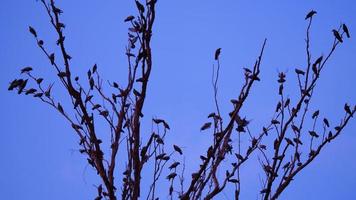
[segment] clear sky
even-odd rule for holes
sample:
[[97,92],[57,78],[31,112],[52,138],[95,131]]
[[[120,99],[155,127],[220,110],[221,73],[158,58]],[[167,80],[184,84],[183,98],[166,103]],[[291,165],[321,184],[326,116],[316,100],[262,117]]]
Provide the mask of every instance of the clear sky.
[[[313,58],[327,52],[333,39],[332,30],[344,22],[349,26],[351,38],[344,43],[333,56],[322,76],[316,90],[312,109],[319,109],[335,123],[342,117],[344,103],[356,104],[355,58],[356,46],[356,2],[351,0],[318,0],[313,1],[301,0],[249,1],[233,0],[219,1],[185,0],[175,1],[159,0],[152,44],[154,59],[154,66],[150,83],[143,126],[149,127],[151,116],[165,117],[172,129],[168,137],[168,144],[176,143],[184,147],[189,174],[198,167],[197,158],[206,148],[210,140],[206,133],[199,132],[199,128],[205,121],[207,114],[214,110],[211,85],[211,76],[214,50],[222,47],[219,99],[225,114],[231,109],[230,99],[236,96],[242,83],[242,67],[251,66],[255,61],[264,38],[268,39],[261,68],[261,82],[257,83],[243,112],[257,128],[269,122],[277,102],[277,73],[284,70],[291,79],[289,94],[293,96],[295,87],[294,68],[306,65],[305,45],[306,13],[312,9],[318,11],[311,31]],[[36,73],[46,76],[53,74],[47,61],[36,46],[33,38],[28,32],[28,25],[34,26],[50,48],[54,48],[55,36],[43,7],[36,0],[1,1],[0,12],[0,89],[2,112],[0,116],[1,131],[0,150],[0,183],[1,199],[14,200],[36,199],[41,200],[92,199],[96,193],[94,186],[98,181],[94,171],[88,167],[85,159],[77,151],[77,139],[70,127],[58,113],[33,98],[18,95],[7,91],[8,83],[19,75],[19,70],[26,65],[34,66]],[[126,42],[127,27],[122,20],[134,10],[134,1],[65,0],[57,3],[64,10],[63,19],[66,25],[65,31],[67,48],[73,59],[72,64],[74,72],[84,76],[88,68],[97,63],[102,76],[108,80],[119,80],[125,77],[126,63],[124,54]],[[292,182],[281,198],[290,200],[305,199],[356,199],[356,161],[354,157],[356,150],[356,121],[353,120],[338,139],[324,150],[321,155]],[[256,163],[250,161],[242,170],[242,199],[256,199],[260,188],[258,167]],[[55,87],[57,97],[68,101],[58,82]],[[232,199],[221,195],[220,199]]]

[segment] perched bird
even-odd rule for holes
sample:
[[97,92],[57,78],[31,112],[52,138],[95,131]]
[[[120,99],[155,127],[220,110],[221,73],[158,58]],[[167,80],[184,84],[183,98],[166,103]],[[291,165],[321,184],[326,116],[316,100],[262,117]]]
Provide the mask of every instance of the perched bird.
[[296,68],[295,71],[298,75],[305,75],[305,72],[302,70]]
[[61,78],[63,78],[67,76],[67,73],[65,72],[59,72],[57,75]]
[[33,70],[32,67],[23,67],[25,68],[21,69],[21,74],[24,73],[25,73],[29,72]]
[[131,15],[127,17],[126,18],[124,21],[125,22],[132,21],[135,17]]
[[136,1],[136,5],[140,13],[144,13],[145,9],[143,5],[138,1],[136,0],[135,3]]
[[210,122],[208,122],[204,124],[200,129],[202,131],[203,131],[210,128],[212,123]]
[[37,84],[41,84],[41,83],[43,80],[43,78],[39,78],[37,79],[36,80]]
[[324,118],[323,120],[324,124],[328,127],[330,126],[329,123],[328,119]]
[[25,92],[26,95],[35,93],[37,90],[33,88],[30,89]]
[[169,167],[170,171],[171,170],[177,167],[180,163],[181,162],[176,162],[172,163]]
[[50,97],[51,93],[51,90],[53,86],[53,84],[51,84],[45,92],[46,93],[44,93],[46,97]]
[[102,106],[99,104],[97,104],[93,106],[92,109],[93,110],[100,108]]
[[319,138],[318,137],[320,136],[314,131],[309,131],[309,134],[313,137]]
[[244,158],[242,155],[235,153],[236,158],[239,160],[243,160]]
[[288,144],[292,146],[294,146],[294,144],[292,140],[286,137],[285,139]]
[[58,102],[57,108],[59,112],[63,114],[64,112],[64,110],[60,103]]
[[170,180],[173,179],[178,175],[174,172],[170,174],[166,177],[169,181]]
[[174,150],[177,151],[181,156],[183,153],[182,151],[181,148],[176,145],[173,145]]
[[20,82],[18,86],[18,94],[21,94],[22,92],[25,88],[27,84],[28,80],[28,79],[25,80]]
[[55,54],[53,53],[51,54],[50,54],[49,58],[52,65],[54,65],[55,58]]
[[306,15],[305,20],[306,20],[313,17],[317,12],[313,10],[312,10]]
[[314,112],[312,116],[312,119],[315,119],[319,114],[319,110],[318,110]]
[[94,64],[93,68],[92,66],[92,73],[95,73],[97,70],[97,64]]
[[343,30],[345,33],[348,39],[349,37],[350,39],[350,36],[348,28],[344,23],[342,27],[343,29]]
[[219,56],[221,52],[221,48],[218,48],[215,52],[215,60],[218,60],[219,58]]
[[323,56],[320,56],[314,63],[313,65],[317,65],[320,64],[323,59]]
[[43,93],[38,93],[36,94],[32,97],[37,97],[41,98],[43,95]]
[[352,113],[350,107],[347,103],[345,103],[344,108],[344,109],[350,116]]
[[276,112],[280,111],[278,110],[281,109],[281,104],[282,106],[281,102],[278,102],[275,112]]
[[34,28],[30,26],[29,25],[29,30],[31,34],[35,37],[37,37],[37,34]]
[[296,125],[292,124],[291,126],[293,130],[294,131],[298,133],[300,133],[300,131],[298,127]]
[[293,138],[293,141],[297,144],[303,145],[303,144],[299,138]]
[[9,86],[8,89],[10,91],[19,86],[19,81],[22,79],[18,80],[16,79],[12,81]]
[[333,29],[332,31],[336,39],[341,43],[343,42],[343,40],[341,36],[337,30]]
[[318,75],[318,70],[319,72],[317,65],[313,64],[312,66],[312,70],[315,75]]

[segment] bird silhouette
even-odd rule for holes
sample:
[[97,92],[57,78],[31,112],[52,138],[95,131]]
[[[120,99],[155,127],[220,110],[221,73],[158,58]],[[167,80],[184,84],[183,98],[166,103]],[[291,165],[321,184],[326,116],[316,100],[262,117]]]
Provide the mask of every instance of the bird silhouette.
[[208,122],[204,124],[200,129],[202,131],[203,131],[210,128],[212,123],[210,122]]
[[132,21],[135,17],[131,15],[127,17],[126,17],[124,21],[125,22]]
[[309,131],[309,134],[313,137],[319,138],[318,137],[320,136],[314,131]]
[[55,58],[55,54],[53,53],[49,55],[49,58],[52,65],[54,65]]
[[63,114],[64,112],[64,110],[60,103],[58,101],[57,107],[58,111]]
[[330,126],[329,123],[328,119],[324,118],[323,120],[324,124],[328,127]]
[[305,72],[302,70],[296,68],[295,71],[298,75],[305,75]]
[[344,108],[344,109],[349,115],[353,115],[352,114],[350,107],[347,103],[345,103]]
[[341,43],[343,42],[343,40],[341,36],[337,30],[333,29],[332,31],[336,39]]
[[34,69],[31,67],[26,67],[22,69],[21,70],[21,74],[24,73],[26,73],[31,71]]
[[218,60],[219,58],[219,56],[221,52],[221,48],[217,48],[219,49],[216,49],[215,54],[215,60]]
[[315,119],[319,114],[319,110],[318,110],[314,112],[312,116],[312,119]]
[[173,145],[174,150],[177,151],[181,156],[183,153],[182,151],[181,148],[176,145]]
[[306,15],[305,20],[306,20],[313,17],[317,12],[313,10],[312,10]]
[[181,162],[176,162],[172,163],[169,167],[170,171],[171,170],[177,167],[180,163]]
[[33,88],[30,89],[25,92],[26,95],[35,93],[37,90]]
[[136,1],[136,5],[140,13],[144,13],[145,9],[143,5],[138,1],[136,0],[135,3]]
[[350,34],[348,28],[344,23],[342,27],[343,29],[343,30],[345,33],[348,39],[349,37],[350,39]]
[[31,34],[35,37],[37,37],[37,34],[34,28],[30,26],[29,25],[29,30]]

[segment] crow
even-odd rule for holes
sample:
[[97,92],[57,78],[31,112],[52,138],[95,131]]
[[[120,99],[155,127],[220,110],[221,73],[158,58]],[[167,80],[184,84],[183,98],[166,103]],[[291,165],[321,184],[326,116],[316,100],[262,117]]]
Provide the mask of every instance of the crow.
[[332,31],[336,39],[341,43],[343,42],[343,40],[338,31],[334,29]]
[[314,16],[317,12],[313,10],[312,10],[306,15],[305,20],[306,20],[313,17],[313,14]]

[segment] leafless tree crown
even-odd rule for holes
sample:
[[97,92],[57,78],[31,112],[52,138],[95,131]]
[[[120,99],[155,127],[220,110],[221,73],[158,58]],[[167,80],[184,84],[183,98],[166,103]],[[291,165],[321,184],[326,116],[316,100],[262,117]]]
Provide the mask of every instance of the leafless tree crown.
[[[96,63],[88,70],[87,77],[80,78],[71,73],[71,56],[66,48],[64,32],[65,24],[61,21],[62,11],[53,1],[40,0],[50,20],[50,24],[57,34],[57,45],[61,53],[55,55],[46,45],[34,28],[30,26],[29,31],[34,37],[39,47],[55,71],[72,104],[72,108],[64,108],[63,103],[52,95],[52,84],[49,80],[35,76],[32,67],[26,67],[21,70],[21,77],[12,81],[8,89],[17,91],[18,94],[30,95],[54,108],[69,122],[79,139],[80,152],[85,156],[90,166],[96,171],[102,182],[97,188],[96,200],[103,199],[158,199],[156,191],[160,178],[165,174],[168,185],[168,194],[171,199],[179,198],[183,200],[196,199],[213,199],[229,185],[234,189],[233,197],[238,200],[241,188],[240,169],[253,154],[257,155],[263,174],[261,183],[260,198],[265,200],[278,198],[299,172],[311,163],[319,154],[324,147],[338,137],[355,113],[356,109],[348,104],[344,105],[345,114],[338,123],[333,124],[318,110],[311,112],[309,108],[313,94],[321,74],[334,52],[350,35],[347,27],[344,23],[332,31],[334,38],[327,53],[314,60],[311,55],[310,31],[316,11],[309,12],[305,18],[308,23],[306,34],[306,50],[307,64],[305,68],[295,69],[299,88],[297,98],[291,100],[285,92],[286,75],[283,71],[278,74],[278,93],[279,99],[272,119],[256,133],[250,131],[248,118],[242,115],[240,111],[245,104],[254,85],[260,81],[260,69],[267,40],[263,41],[260,53],[251,68],[244,68],[244,82],[239,93],[231,102],[234,106],[228,117],[223,120],[217,98],[221,48],[217,49],[214,56],[214,68],[212,78],[212,86],[214,94],[215,111],[207,116],[207,122],[201,126],[201,131],[211,131],[214,136],[210,146],[200,157],[199,169],[190,176],[185,176],[184,153],[178,144],[166,149],[165,137],[170,128],[168,123],[163,119],[156,118],[152,119],[152,130],[148,136],[141,128],[141,121],[144,116],[142,112],[144,106],[149,78],[153,67],[152,58],[151,40],[156,10],[156,0],[147,0],[143,3],[136,0],[137,14],[127,17],[124,21],[129,25],[126,51],[128,72],[126,85],[114,81],[107,84],[100,75]],[[111,131],[106,138],[99,138],[96,126],[98,120],[104,120]],[[153,166],[151,184],[142,184],[142,171],[148,164]],[[242,139],[251,141],[248,146],[240,144]],[[104,144],[109,144],[109,152],[104,155]],[[121,172],[114,171],[120,164],[125,170]],[[127,158],[118,158],[119,149]],[[221,165],[223,161],[231,163],[229,167]],[[148,191],[146,195],[141,192],[142,188]],[[306,120],[313,125],[310,127],[306,125]],[[115,181],[115,176],[122,179]],[[108,86],[104,92],[104,85]],[[102,142],[107,139],[108,143]]]

